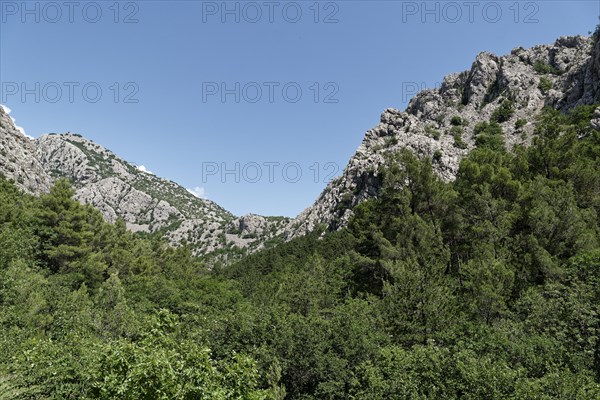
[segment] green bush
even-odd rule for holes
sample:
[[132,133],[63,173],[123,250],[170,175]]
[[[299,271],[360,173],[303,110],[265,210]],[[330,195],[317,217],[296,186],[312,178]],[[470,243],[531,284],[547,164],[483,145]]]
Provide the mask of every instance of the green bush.
[[460,126],[464,124],[466,122],[459,116],[453,116],[450,122],[452,126]]
[[536,61],[534,64],[534,71],[538,73],[539,74],[547,74],[560,75],[560,71],[554,67],[548,64],[544,63],[540,61]]
[[543,76],[540,79],[538,86],[538,87],[542,92],[547,93],[553,86],[553,84],[550,78]]
[[517,129],[518,130],[522,128],[527,124],[527,120],[523,119],[517,119],[517,121],[515,123],[515,129]]
[[387,136],[385,143],[385,147],[390,147],[394,146],[398,144],[398,138],[395,136],[389,136],[388,138]]
[[428,124],[425,128],[425,131],[427,135],[435,140],[439,140],[441,136],[441,132],[440,131],[435,129],[429,125]]
[[464,129],[462,127],[458,126],[453,126],[450,130],[450,134],[451,134],[454,140],[454,146],[461,149],[465,149],[467,146],[465,142],[464,142],[462,138],[462,134],[464,133]]
[[508,121],[514,114],[515,111],[514,102],[505,98],[496,110],[492,113],[491,119],[495,121],[500,123]]
[[504,148],[504,143],[503,132],[501,127],[495,120],[490,122],[483,122],[476,125],[474,130],[475,140],[475,145],[479,148],[489,148],[495,151],[503,151],[505,147]]

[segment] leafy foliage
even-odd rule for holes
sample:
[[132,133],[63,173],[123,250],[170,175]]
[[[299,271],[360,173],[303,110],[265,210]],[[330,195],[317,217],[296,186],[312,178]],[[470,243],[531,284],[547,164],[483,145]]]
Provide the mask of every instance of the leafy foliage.
[[547,93],[551,88],[552,90],[553,85],[552,81],[547,77],[546,76],[542,76],[540,79],[538,86],[538,87],[543,93]]
[[497,151],[501,151],[505,148],[504,144],[503,133],[501,126],[495,120],[490,122],[483,122],[476,125],[474,131],[475,139],[475,143],[477,147],[482,148],[488,148]]
[[514,102],[508,99],[504,99],[500,104],[500,105],[493,113],[491,119],[496,122],[500,123],[508,121],[513,115],[515,111]]
[[377,198],[358,204],[347,228],[330,234],[321,230],[245,258],[231,266],[209,269],[184,246],[173,249],[157,239],[141,237],[127,231],[124,223],[106,224],[96,210],[74,202],[68,182],[58,181],[49,194],[37,198],[20,193],[10,182],[0,178],[0,398],[212,399],[596,399],[600,397],[600,134],[589,126],[594,108],[586,106],[564,113],[548,109],[537,118],[533,145],[506,151],[497,119],[474,127],[476,147],[461,163],[456,181],[446,184],[435,175],[430,159],[421,160],[405,150],[391,157],[381,178],[383,185]]
[[561,73],[558,69],[548,64],[541,61],[536,61],[533,66],[536,73],[541,74],[547,74],[560,75]]
[[464,130],[461,126],[453,126],[450,130],[451,135],[453,136],[454,142],[454,146],[461,149],[465,149],[467,146],[462,137]]

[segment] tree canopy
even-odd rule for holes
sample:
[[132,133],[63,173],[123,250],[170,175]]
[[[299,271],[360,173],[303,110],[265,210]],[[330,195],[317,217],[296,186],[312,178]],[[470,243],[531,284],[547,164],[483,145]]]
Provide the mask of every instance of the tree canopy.
[[548,108],[536,120],[536,136],[530,146],[505,149],[500,121],[512,110],[508,102],[502,112],[475,129],[477,147],[462,161],[456,180],[446,184],[433,172],[432,161],[403,150],[388,160],[379,197],[357,205],[348,227],[336,232],[316,232],[244,258],[232,266],[211,270],[184,245],[175,249],[156,237],[142,237],[126,230],[124,221],[105,223],[98,211],[75,201],[68,181],[58,180],[48,194],[38,197],[22,194],[11,182],[0,178],[0,399],[346,399],[599,399],[600,391],[600,132],[589,127],[594,107],[585,105],[565,114]]

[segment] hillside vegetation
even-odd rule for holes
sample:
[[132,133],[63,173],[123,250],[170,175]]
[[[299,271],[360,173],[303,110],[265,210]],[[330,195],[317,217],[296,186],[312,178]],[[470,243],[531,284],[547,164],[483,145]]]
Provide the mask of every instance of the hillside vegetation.
[[532,146],[505,150],[502,130],[494,120],[477,126],[476,148],[461,161],[456,180],[446,184],[433,172],[432,160],[403,151],[386,161],[380,196],[357,206],[347,228],[329,234],[319,231],[247,257],[231,266],[210,270],[184,245],[174,249],[159,239],[144,237],[126,231],[124,222],[105,223],[99,211],[72,200],[74,191],[66,180],[57,181],[49,194],[36,197],[21,193],[10,181],[0,179],[0,399],[496,399],[600,399],[600,132],[589,127],[595,106],[582,106],[566,114],[548,108],[537,119]]

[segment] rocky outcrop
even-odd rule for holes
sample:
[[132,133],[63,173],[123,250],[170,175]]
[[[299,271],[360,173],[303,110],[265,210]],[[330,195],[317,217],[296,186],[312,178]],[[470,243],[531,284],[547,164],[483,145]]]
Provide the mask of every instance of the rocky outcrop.
[[289,221],[289,218],[275,217],[266,217],[253,214],[250,214],[237,218],[229,223],[227,227],[227,235],[228,239],[234,241],[240,247],[247,247],[255,250],[259,250],[265,247],[265,243],[269,241],[276,241],[282,237],[286,226]]
[[530,49],[518,48],[505,57],[483,52],[478,55],[470,70],[447,76],[439,89],[424,90],[413,98],[404,112],[392,108],[384,111],[378,125],[367,132],[361,144],[340,177],[329,184],[315,202],[286,226],[286,238],[290,239],[305,234],[321,224],[331,229],[343,227],[351,216],[352,208],[364,200],[377,196],[380,188],[379,170],[386,161],[386,155],[407,147],[418,156],[431,158],[436,171],[444,180],[449,181],[455,178],[461,160],[474,146],[474,128],[480,122],[489,121],[502,104],[515,110],[505,119],[500,119],[507,148],[511,148],[517,144],[528,144],[533,134],[533,118],[546,106],[565,110],[581,104],[600,103],[600,42],[594,37],[560,37],[553,45],[537,46]]
[[17,186],[26,192],[31,193],[39,193],[48,191],[51,184],[51,179],[39,161],[35,156],[35,147],[33,142],[15,127],[12,119],[3,107],[0,106],[0,173],[9,179],[13,180]]
[[[261,217],[265,228],[265,235],[250,237],[244,236],[244,229],[237,232],[229,232],[230,226],[238,220],[235,216],[210,200],[200,199],[178,184],[158,177],[134,166],[103,147],[77,134],[68,133],[60,135],[52,134],[43,136],[35,141],[36,157],[44,167],[54,178],[65,177],[73,181],[76,188],[76,197],[81,203],[90,204],[99,209],[107,220],[112,222],[121,217],[130,231],[152,233],[161,232],[173,246],[186,242],[191,245],[196,254],[203,255],[212,253],[219,249],[236,247],[244,251],[251,251],[260,247],[257,242],[260,238],[262,243],[283,230],[269,229],[276,218]],[[275,226],[283,225],[279,221]],[[253,220],[254,216],[245,218]]]
[[200,199],[176,183],[163,179],[139,169],[103,147],[77,134],[47,134],[33,141],[20,132],[4,108],[0,107],[0,174],[12,180],[24,191],[33,194],[48,192],[53,180],[62,177],[69,179],[74,184],[76,191],[75,197],[81,202],[95,206],[109,222],[113,222],[120,218],[124,220],[128,229],[135,232],[160,233],[173,245],[189,243],[197,255],[207,255],[221,249],[238,249],[234,253],[240,255],[262,248],[270,242],[276,243],[289,219],[251,215],[238,218],[210,200]]
[[[423,90],[411,100],[405,112],[390,108],[384,111],[377,126],[367,132],[361,144],[340,177],[330,183],[311,206],[294,219],[251,215],[236,217],[213,202],[198,198],[181,186],[139,169],[101,146],[75,134],[45,135],[33,142],[17,129],[9,115],[0,106],[0,173],[14,180],[22,189],[32,193],[46,192],[56,177],[66,177],[75,183],[77,199],[98,208],[109,222],[122,217],[130,230],[163,234],[173,246],[188,242],[197,254],[221,254],[224,260],[303,235],[321,225],[331,229],[337,229],[346,225],[356,205],[379,194],[381,183],[380,171],[390,155],[406,148],[421,157],[430,157],[435,170],[443,180],[450,181],[455,178],[461,160],[474,146],[474,130],[478,123],[495,119],[500,122],[507,147],[530,143],[533,133],[533,118],[546,106],[566,110],[578,105],[600,103],[600,42],[594,37],[560,37],[554,44],[537,46],[530,49],[516,48],[509,55],[499,56],[484,52],[479,54],[469,71],[448,75],[439,89]],[[591,123],[600,129],[600,110]],[[498,111],[506,110],[499,119]]]

